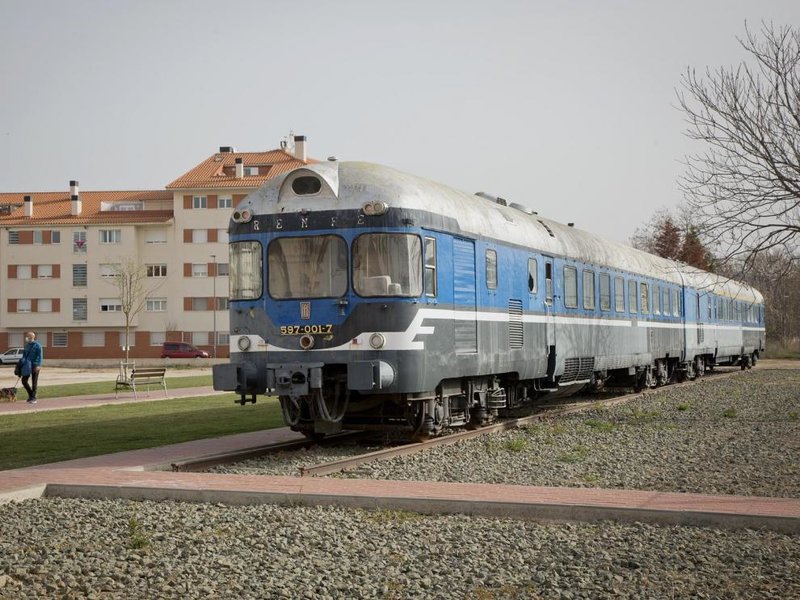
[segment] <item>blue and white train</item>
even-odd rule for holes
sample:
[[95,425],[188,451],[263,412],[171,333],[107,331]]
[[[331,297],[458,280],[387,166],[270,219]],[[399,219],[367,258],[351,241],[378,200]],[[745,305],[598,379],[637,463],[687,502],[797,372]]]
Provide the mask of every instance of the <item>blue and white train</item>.
[[763,295],[747,285],[649,254],[545,218],[526,207],[484,194],[472,195],[376,164],[332,161],[304,167],[273,179],[236,206],[230,225],[230,363],[214,367],[214,389],[238,392],[242,404],[268,392],[278,394],[287,425],[310,436],[357,429],[399,431],[418,438],[438,433],[445,426],[480,425],[499,415],[541,398],[610,385],[642,388],[699,376],[717,364],[753,365],[765,348]]

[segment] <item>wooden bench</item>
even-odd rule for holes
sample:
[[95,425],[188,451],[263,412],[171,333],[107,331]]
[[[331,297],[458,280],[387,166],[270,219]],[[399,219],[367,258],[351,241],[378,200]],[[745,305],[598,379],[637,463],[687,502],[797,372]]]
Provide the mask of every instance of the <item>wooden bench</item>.
[[134,396],[137,400],[137,388],[145,387],[145,390],[149,392],[149,386],[154,384],[159,385],[163,388],[166,399],[168,396],[165,379],[166,368],[162,367],[147,367],[145,368],[133,368],[127,376],[122,372],[117,378],[115,388],[115,400],[120,389],[129,389],[133,390]]

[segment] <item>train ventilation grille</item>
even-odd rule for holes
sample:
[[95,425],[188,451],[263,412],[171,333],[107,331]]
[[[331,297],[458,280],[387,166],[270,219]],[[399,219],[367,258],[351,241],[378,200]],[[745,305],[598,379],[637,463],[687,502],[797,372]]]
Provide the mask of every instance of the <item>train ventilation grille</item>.
[[508,306],[509,347],[513,349],[518,349],[523,347],[523,312],[521,300],[509,299]]
[[559,380],[560,384],[590,379],[594,370],[594,357],[581,357],[577,358],[569,358],[565,360],[565,372]]

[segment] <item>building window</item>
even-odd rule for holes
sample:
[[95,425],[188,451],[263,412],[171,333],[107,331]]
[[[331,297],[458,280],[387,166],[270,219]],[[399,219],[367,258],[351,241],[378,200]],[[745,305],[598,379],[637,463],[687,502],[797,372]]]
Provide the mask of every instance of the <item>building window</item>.
[[37,312],[42,313],[47,313],[52,312],[52,299],[41,299],[41,298],[37,300]]
[[74,321],[87,321],[87,298],[74,298],[72,302],[72,315]]
[[201,264],[192,264],[192,277],[208,277],[208,266],[205,262]]
[[244,170],[243,175],[246,176],[258,176],[259,174],[259,167],[255,166],[251,166],[249,167],[244,167]]
[[154,265],[147,265],[146,271],[147,277],[154,278],[161,278],[167,276],[167,264],[156,264]]
[[87,264],[73,264],[73,287],[87,287]]
[[610,275],[606,273],[601,273],[599,276],[600,309],[604,311],[609,311],[611,308],[611,284]]
[[149,346],[161,346],[166,340],[166,332],[159,332],[151,331],[149,338]]
[[191,299],[191,310],[196,311],[204,311],[209,309],[208,304],[208,299],[204,297],[195,297]]
[[229,306],[228,298],[226,297],[217,297],[216,300],[216,310],[228,310]]
[[[119,345],[123,351],[125,348],[125,330],[119,332]],[[129,336],[128,343],[129,347],[135,347],[135,335],[133,331],[129,331]]]
[[577,275],[577,271],[576,267],[564,266],[564,303],[566,308],[577,308],[578,304]]
[[116,277],[118,273],[119,265],[113,264],[100,264],[99,267],[100,276],[103,278],[111,278]]
[[19,231],[14,230],[10,230],[8,233],[8,243],[11,245],[15,245],[19,244]]
[[166,244],[167,240],[166,238],[167,236],[166,231],[162,229],[153,229],[149,230],[146,230],[144,235],[146,244]]
[[485,260],[486,284],[488,289],[497,289],[497,254],[495,250],[487,249],[485,253]]
[[228,209],[232,208],[232,196],[220,196],[218,199],[218,208],[223,209]]
[[82,338],[83,336],[83,347],[101,347],[105,346],[105,336],[104,332],[84,332]]
[[614,281],[615,283],[615,308],[616,312],[625,312],[625,302],[624,279],[621,277],[617,276]]
[[529,258],[528,263],[528,285],[529,293],[536,294],[538,290],[538,265],[537,260],[533,258]]
[[35,230],[31,233],[33,233],[33,244],[37,245],[41,245],[43,242],[43,231],[41,230]]
[[68,347],[68,334],[65,332],[52,332],[52,343],[53,347]]
[[192,243],[199,244],[204,244],[208,242],[208,237],[207,230],[203,229],[193,229],[192,232]]
[[628,293],[629,309],[631,313],[637,313],[637,282],[633,280],[628,280]]
[[650,309],[649,296],[649,285],[645,282],[640,282],[640,300],[641,298],[640,306],[642,314],[648,314]]
[[224,346],[229,344],[230,340],[230,334],[226,332],[218,332],[217,335],[217,345],[222,345]]
[[37,265],[37,277],[40,279],[49,279],[53,277],[53,272],[52,265]]
[[86,253],[86,231],[74,231],[73,234],[73,252],[78,253]]
[[16,303],[17,311],[19,313],[30,313],[32,308],[32,303],[31,299],[18,299]]
[[32,274],[32,270],[31,265],[17,265],[17,279],[30,279]]
[[167,298],[153,298],[151,299],[147,299],[145,308],[146,312],[165,312],[167,309]]
[[61,242],[61,238],[60,234],[61,232],[57,230],[52,230],[51,233],[51,244],[60,244]]
[[193,196],[193,209],[203,209],[207,208],[207,196]]
[[101,312],[122,312],[122,305],[120,299],[106,298],[100,298],[100,308]]
[[191,332],[191,343],[197,346],[202,345],[208,345],[211,335],[207,332]]
[[220,276],[228,276],[229,274],[229,264],[227,263],[217,263],[217,275]]
[[100,244],[117,244],[121,243],[121,230],[117,229],[111,230],[100,230]]
[[217,242],[226,244],[229,242],[229,238],[227,229],[218,229],[217,232]]
[[425,290],[426,296],[433,297],[437,296],[438,292],[437,285],[437,251],[435,238],[425,237],[424,242],[425,261],[424,265],[425,271]]
[[595,309],[595,274],[593,271],[583,270],[583,305],[584,309]]

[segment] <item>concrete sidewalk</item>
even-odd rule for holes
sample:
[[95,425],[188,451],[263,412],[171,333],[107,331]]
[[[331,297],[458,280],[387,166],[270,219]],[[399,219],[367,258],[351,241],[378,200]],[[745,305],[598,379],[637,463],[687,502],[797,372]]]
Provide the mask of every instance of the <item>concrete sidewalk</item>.
[[[0,415],[15,414],[91,407],[114,404],[125,404],[135,402],[161,401],[174,399],[227,393],[215,391],[210,385],[202,387],[179,388],[172,390],[168,389],[166,398],[163,389],[156,387],[151,387],[149,391],[137,391],[137,398],[132,391],[120,391],[116,399],[113,389],[108,393],[57,398],[40,397],[36,405],[29,405],[25,400],[27,395],[23,387],[17,388],[18,398],[17,403],[0,403]],[[109,386],[113,388],[113,383]]]

